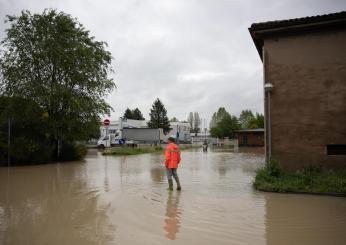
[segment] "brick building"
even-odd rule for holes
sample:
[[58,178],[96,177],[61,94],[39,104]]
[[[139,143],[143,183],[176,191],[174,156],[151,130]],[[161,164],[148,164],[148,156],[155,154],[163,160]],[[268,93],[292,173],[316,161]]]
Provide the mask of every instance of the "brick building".
[[249,30],[252,38],[263,63],[263,73],[265,100],[265,126],[266,158],[271,157],[278,160],[285,167],[289,169],[296,169],[306,165],[320,165],[332,168],[346,168],[346,12],[279,21],[274,21],[252,24]]
[[263,128],[260,128],[256,129],[245,129],[239,130],[236,132],[239,146],[264,146],[264,130]]

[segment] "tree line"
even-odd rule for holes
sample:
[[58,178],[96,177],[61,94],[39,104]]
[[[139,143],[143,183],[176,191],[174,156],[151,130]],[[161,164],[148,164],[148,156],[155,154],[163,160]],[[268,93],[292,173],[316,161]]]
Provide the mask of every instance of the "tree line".
[[[167,111],[164,105],[158,97],[153,103],[149,113],[150,119],[147,124],[149,128],[162,128],[164,133],[168,133],[170,130],[170,120],[169,120],[167,115]],[[141,112],[137,107],[133,110],[127,108],[123,114],[123,118],[128,119],[141,120],[145,120]]]
[[193,133],[197,134],[197,133],[201,132],[200,126],[201,122],[201,119],[198,112],[190,112],[188,117],[187,120],[187,121],[190,125],[190,132]]
[[127,108],[124,113],[123,118],[127,119],[140,120],[145,120],[145,118],[143,116],[141,111],[137,108],[136,108],[133,110],[132,110],[128,108]]
[[[224,107],[220,107],[217,112],[214,113],[211,119],[209,127],[210,127],[210,133],[212,137],[222,138],[226,137],[233,138],[237,130],[241,129],[245,129],[264,128],[264,118],[263,114],[255,113],[255,114],[250,110],[246,109],[241,111],[239,118],[234,115],[231,115]],[[170,121],[167,116],[167,111],[164,106],[160,99],[156,99],[154,102],[150,111],[150,119],[148,123],[148,127],[153,128],[163,128],[165,134],[170,131],[170,122],[176,122],[179,120],[174,116]],[[198,112],[190,112],[188,116],[187,121],[190,125],[190,133],[197,133],[201,132],[200,126],[202,121],[200,117]],[[142,115],[138,108],[131,111],[128,107],[124,114],[124,118],[136,119],[132,116],[135,110],[139,111],[139,114]]]
[[245,129],[264,128],[264,115],[257,113],[254,115],[251,110],[243,110],[240,114],[239,118],[233,115],[226,111],[225,107],[220,107],[217,112],[214,113],[210,122],[210,133],[212,137],[223,138],[225,137],[234,138],[237,130],[241,129]]

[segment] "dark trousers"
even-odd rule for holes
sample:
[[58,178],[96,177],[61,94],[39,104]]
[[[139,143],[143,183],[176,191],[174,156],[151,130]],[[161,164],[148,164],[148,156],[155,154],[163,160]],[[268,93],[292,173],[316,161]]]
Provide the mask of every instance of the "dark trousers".
[[176,178],[178,177],[177,172],[177,168],[166,168],[166,171],[168,180],[172,180],[172,175],[175,179]]

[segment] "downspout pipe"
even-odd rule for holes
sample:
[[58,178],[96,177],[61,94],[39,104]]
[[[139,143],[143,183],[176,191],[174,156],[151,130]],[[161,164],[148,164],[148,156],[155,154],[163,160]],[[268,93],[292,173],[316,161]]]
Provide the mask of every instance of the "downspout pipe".
[[267,82],[267,71],[266,66],[267,68],[266,57],[266,51],[263,44],[262,51],[263,71],[264,94],[266,108],[265,109],[265,120],[266,138],[268,147],[266,147],[266,159],[267,163],[271,158],[272,154],[272,139],[271,134],[272,136],[271,129],[271,93],[274,87],[271,83]]
[[270,160],[272,155],[272,145],[271,128],[271,92],[273,89],[273,85],[270,83],[266,83],[264,86],[265,93],[267,94],[267,118],[268,142],[268,159],[266,160]]

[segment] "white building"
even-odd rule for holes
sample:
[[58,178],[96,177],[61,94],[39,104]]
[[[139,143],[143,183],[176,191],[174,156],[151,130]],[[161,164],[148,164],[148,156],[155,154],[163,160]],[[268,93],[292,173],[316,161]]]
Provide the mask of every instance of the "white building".
[[203,143],[206,139],[208,143],[211,143],[212,142],[212,138],[210,134],[209,129],[208,131],[202,132],[195,134],[197,133],[192,133],[190,134],[192,143]]
[[100,129],[101,137],[106,136],[106,128],[108,128],[108,134],[116,134],[116,132],[123,128],[146,128],[147,126],[147,121],[143,120],[137,120],[120,118],[116,121],[111,121],[109,126],[107,127],[103,125],[100,126]]
[[189,123],[185,122],[170,122],[170,131],[163,137],[163,141],[166,142],[170,136],[174,136],[177,140],[178,141],[179,139],[179,142],[186,142],[190,143],[191,142],[190,131],[191,128]]
[[[119,118],[119,120],[115,121],[111,121],[109,126],[107,127],[103,125],[100,126],[100,129],[101,137],[103,137],[107,135],[106,130],[108,127],[108,134],[116,134],[120,129],[125,128],[147,128],[147,122],[149,121],[141,120],[136,120]],[[170,131],[165,135],[162,138],[164,142],[167,142],[169,137],[174,136],[177,140],[179,137],[179,142],[191,142],[190,131],[191,128],[189,123],[185,122],[170,122]]]

